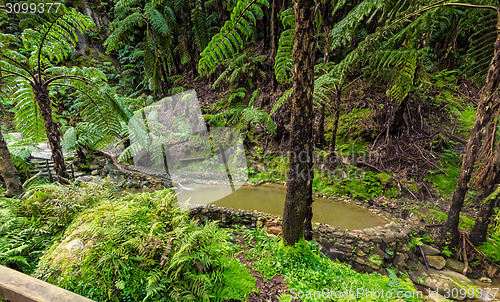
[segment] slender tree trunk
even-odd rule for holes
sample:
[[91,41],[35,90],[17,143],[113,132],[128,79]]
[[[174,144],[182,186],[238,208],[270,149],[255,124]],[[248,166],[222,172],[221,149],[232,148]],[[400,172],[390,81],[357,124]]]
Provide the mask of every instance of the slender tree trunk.
[[478,245],[486,240],[487,233],[489,224],[490,224],[494,213],[494,210],[500,201],[500,186],[495,190],[494,185],[500,183],[500,143],[499,143],[495,152],[493,161],[489,167],[486,177],[484,181],[487,185],[486,191],[484,195],[486,198],[484,199],[473,228],[470,234],[471,241],[474,245]]
[[33,88],[35,99],[40,109],[41,114],[43,118],[46,133],[51,150],[55,169],[60,182],[67,183],[68,176],[61,146],[61,138],[62,136],[59,124],[54,121],[52,115],[52,110],[47,87],[42,83],[38,83],[33,86]]
[[[459,232],[458,228],[460,212],[463,206],[465,196],[468,190],[468,184],[471,178],[474,166],[481,143],[485,134],[488,123],[492,120],[494,104],[494,96],[499,87],[500,77],[500,33],[499,31],[495,44],[493,57],[490,65],[485,84],[480,98],[474,124],[471,130],[464,156],[461,170],[453,196],[447,219],[442,230],[443,234],[443,238],[449,238],[451,247],[457,246],[459,242]],[[497,8],[497,28],[500,28],[500,5]]]
[[333,167],[337,165],[337,159],[335,151],[336,149],[336,139],[338,130],[338,126],[340,115],[340,107],[341,87],[336,86],[334,92],[331,97],[333,102],[332,102],[335,109],[334,123],[333,127],[332,138],[330,143],[330,147],[329,162],[330,167]]
[[316,145],[320,148],[324,147],[325,145],[324,129],[325,113],[325,104],[322,104],[320,114],[320,118],[318,127]]
[[284,209],[283,222],[283,237],[286,245],[293,245],[303,237],[305,219],[309,192],[312,184],[312,160],[310,156],[312,151],[312,120],[314,77],[313,66],[314,36],[314,0],[296,0],[294,5],[295,13],[295,25],[293,53],[294,58],[293,79],[291,134],[290,167],[288,174],[287,192]]
[[7,190],[4,196],[10,197],[22,194],[23,190],[22,185],[19,178],[17,170],[12,161],[11,156],[6,143],[0,129],[0,174],[5,181]]

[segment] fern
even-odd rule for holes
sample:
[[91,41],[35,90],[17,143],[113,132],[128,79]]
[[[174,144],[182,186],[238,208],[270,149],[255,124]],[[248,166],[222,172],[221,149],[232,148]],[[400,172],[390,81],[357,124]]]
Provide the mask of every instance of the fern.
[[398,67],[399,71],[397,76],[387,91],[387,95],[391,97],[399,104],[401,104],[408,94],[410,90],[413,86],[413,82],[417,65],[417,61],[414,56],[410,56],[400,62],[397,67]]
[[[207,24],[207,20],[205,15],[202,10],[200,5],[198,5],[192,9],[191,14],[191,19],[194,25],[195,40],[199,50],[202,51],[205,49],[210,41],[210,37]],[[199,3],[199,1],[196,2]]]
[[293,67],[293,47],[294,25],[295,21],[294,18],[293,11],[291,8],[286,10],[281,13],[281,19],[284,27],[290,26],[292,28],[287,29],[282,32],[279,40],[277,53],[275,59],[274,68],[277,81],[281,84],[287,83],[291,81],[291,77],[289,75]]
[[201,74],[206,75],[212,73],[219,65],[221,61],[231,58],[236,53],[240,51],[244,43],[243,38],[247,39],[253,33],[257,20],[263,17],[261,6],[269,7],[268,0],[240,0],[232,10],[230,17],[221,29],[219,33],[212,37],[210,42],[200,55],[201,57],[198,64],[198,69]]
[[36,143],[46,140],[44,123],[38,105],[34,100],[33,91],[27,82],[22,79],[17,79],[14,88],[15,92],[11,96],[16,103],[14,120],[17,128],[21,131],[26,138]]
[[478,13],[479,17],[475,20],[475,15],[469,16],[463,19],[470,19],[474,20],[474,32],[470,37],[470,46],[467,52],[467,57],[472,60],[468,63],[465,70],[468,74],[473,76],[477,81],[484,81],[494,49],[494,44],[497,36],[496,21],[496,13],[489,10],[482,10]]

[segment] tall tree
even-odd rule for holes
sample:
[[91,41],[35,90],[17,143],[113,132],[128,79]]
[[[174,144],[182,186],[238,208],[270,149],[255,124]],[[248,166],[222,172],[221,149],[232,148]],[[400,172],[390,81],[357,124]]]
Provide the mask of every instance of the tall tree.
[[17,195],[23,194],[23,188],[19,178],[17,170],[15,166],[12,161],[11,156],[9,151],[5,140],[0,129],[0,173],[6,184],[7,190],[4,196],[11,197]]
[[[495,105],[497,98],[496,94],[500,83],[500,32],[498,32],[497,38],[495,44],[493,57],[490,64],[485,85],[482,90],[475,119],[466,147],[461,170],[453,196],[452,203],[448,212],[448,217],[441,232],[450,239],[450,246],[456,246],[459,242],[460,236],[458,228],[459,223],[460,213],[464,203],[465,196],[469,189],[468,185],[472,175],[477,158],[477,155],[486,132],[487,126],[493,118]],[[497,16],[497,29],[500,28],[500,3],[496,6]]]
[[293,87],[292,100],[292,112],[290,146],[290,166],[288,174],[287,190],[283,218],[283,237],[286,245],[292,245],[299,241],[304,236],[304,223],[312,186],[313,173],[312,166],[312,155],[313,111],[314,73],[314,27],[314,0],[296,0],[294,5],[295,15],[295,26],[294,30],[292,83]]
[[[23,30],[21,37],[7,34],[0,34],[0,72],[2,76],[0,80],[5,79],[10,87],[11,97],[17,102],[15,118],[18,127],[25,136],[33,141],[42,141],[44,134],[48,140],[51,150],[55,169],[60,181],[65,181],[68,177],[61,145],[62,136],[60,125],[54,117],[52,99],[50,93],[51,86],[75,91],[76,101],[74,105],[76,110],[85,121],[94,121],[109,133],[117,133],[121,126],[116,118],[118,109],[122,108],[113,93],[105,83],[106,77],[102,72],[94,68],[70,68],[58,66],[62,61],[68,57],[78,40],[77,32],[82,33],[93,26],[92,20],[72,9],[68,9],[62,5],[57,9],[42,15],[27,15],[24,24],[31,26]],[[20,44],[24,46],[23,52],[10,50]],[[27,52],[29,56],[22,55]]]

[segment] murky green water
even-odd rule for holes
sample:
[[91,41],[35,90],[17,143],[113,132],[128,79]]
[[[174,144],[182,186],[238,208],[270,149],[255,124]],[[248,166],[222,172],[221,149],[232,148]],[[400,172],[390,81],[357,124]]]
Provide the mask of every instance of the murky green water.
[[[270,184],[266,184],[256,187],[248,186],[244,186],[232,194],[230,188],[204,187],[199,187],[192,191],[181,191],[178,196],[179,201],[182,202],[190,198],[189,204],[205,204],[207,200],[217,200],[211,204],[225,207],[248,210],[255,210],[273,215],[282,216],[286,191],[285,186]],[[379,216],[361,208],[347,203],[320,198],[315,198],[313,205],[313,222],[320,222],[343,229],[347,229],[351,230],[368,228],[387,224],[386,220]]]

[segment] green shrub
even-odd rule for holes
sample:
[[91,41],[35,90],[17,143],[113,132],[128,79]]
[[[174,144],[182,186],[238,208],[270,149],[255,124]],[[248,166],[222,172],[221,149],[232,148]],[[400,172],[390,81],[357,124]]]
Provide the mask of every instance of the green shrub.
[[77,212],[94,204],[102,198],[110,198],[114,195],[107,183],[101,184],[88,183],[81,186],[71,185],[66,186],[56,185],[41,185],[32,187],[23,196],[24,200],[0,198],[0,264],[8,266],[29,274],[33,271],[39,258],[72,220]]
[[500,236],[495,236],[495,235],[490,238],[487,239],[479,248],[489,259],[497,263],[500,262]]
[[176,204],[175,194],[168,190],[128,196],[116,201],[104,201],[98,206],[82,213],[67,229],[62,242],[54,244],[41,260],[36,275],[41,278],[64,288],[98,301],[218,301],[228,298],[243,298],[255,288],[255,281],[244,266],[231,255],[237,251],[237,247],[229,242],[230,236],[226,230],[218,228],[216,222],[208,223],[204,226],[199,226],[190,220],[187,216]]

